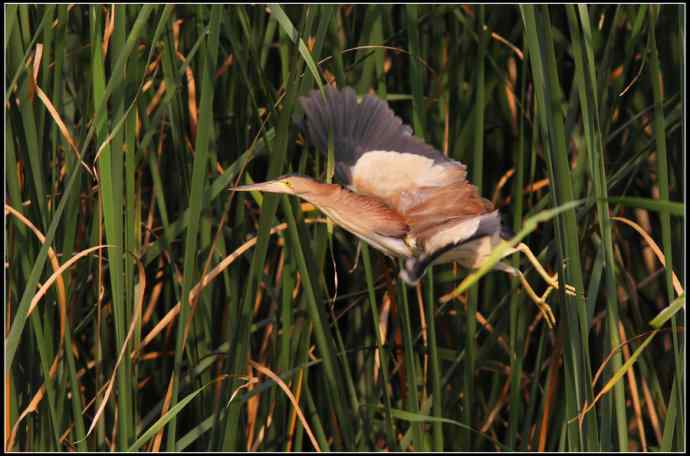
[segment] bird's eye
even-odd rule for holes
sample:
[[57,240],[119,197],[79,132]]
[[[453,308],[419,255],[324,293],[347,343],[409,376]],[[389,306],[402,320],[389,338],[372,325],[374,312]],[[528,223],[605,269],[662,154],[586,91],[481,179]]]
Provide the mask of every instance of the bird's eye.
[[288,188],[292,189],[293,187],[292,183],[288,180],[285,180],[284,183]]

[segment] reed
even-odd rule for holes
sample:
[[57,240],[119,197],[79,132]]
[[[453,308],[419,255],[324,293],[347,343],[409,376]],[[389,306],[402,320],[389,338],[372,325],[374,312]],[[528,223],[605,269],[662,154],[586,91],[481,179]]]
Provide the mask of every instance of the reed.
[[[28,451],[187,450],[208,451],[417,450],[432,451],[685,451],[685,300],[684,5],[354,5],[11,5],[5,7],[5,218],[5,449]],[[417,290],[398,283],[398,264],[325,221],[321,213],[291,197],[228,192],[227,188],[297,171],[326,181],[333,176],[332,162],[308,148],[299,132],[299,95],[333,83],[384,97],[418,136],[468,166],[470,177],[559,279],[577,287],[576,297],[555,291],[549,300],[559,322],[550,331],[517,283],[499,272],[474,277],[454,265],[435,266]],[[442,300],[467,277],[471,286],[456,298]]]

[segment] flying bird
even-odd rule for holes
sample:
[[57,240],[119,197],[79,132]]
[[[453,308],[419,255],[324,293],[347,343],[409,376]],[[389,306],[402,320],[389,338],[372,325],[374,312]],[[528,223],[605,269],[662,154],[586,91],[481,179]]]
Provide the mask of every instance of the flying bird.
[[[407,284],[415,286],[431,264],[455,262],[469,269],[476,269],[502,240],[510,239],[510,230],[502,224],[499,212],[490,201],[482,197],[477,188],[467,180],[466,166],[458,161],[450,159],[414,135],[412,129],[396,116],[385,101],[366,94],[359,103],[353,89],[348,87],[341,90],[328,86],[324,90],[325,98],[317,89],[298,100],[305,111],[305,137],[324,155],[328,155],[329,133],[332,141],[335,161],[335,175],[340,184],[323,183],[306,176],[288,175],[266,182],[232,188],[238,191],[259,191],[295,195],[314,205],[338,225],[389,256],[404,259],[399,276]],[[498,262],[494,268],[518,277],[530,298],[536,303],[550,328],[555,324],[555,318],[546,300],[551,291],[558,288],[557,276],[548,274],[525,243],[521,243],[505,255],[523,252],[549,286],[542,296],[537,295],[519,270],[504,262]],[[566,284],[566,293],[574,295],[574,288]]]

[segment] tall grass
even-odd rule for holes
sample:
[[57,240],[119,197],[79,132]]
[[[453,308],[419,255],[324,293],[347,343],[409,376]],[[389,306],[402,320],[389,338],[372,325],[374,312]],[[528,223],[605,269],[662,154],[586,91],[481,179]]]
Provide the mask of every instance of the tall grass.
[[[577,5],[543,6],[377,5],[373,6],[23,5],[5,7],[5,242],[5,448],[24,451],[95,450],[322,450],[609,451],[685,449],[685,295],[684,6]],[[493,271],[451,300],[449,293],[469,275],[457,265],[435,266],[415,290],[397,280],[398,265],[325,220],[318,211],[292,197],[228,192],[230,186],[296,172],[326,180],[332,177],[332,162],[312,150],[299,133],[299,96],[325,84],[355,87],[359,94],[377,93],[431,145],[468,165],[471,179],[554,273],[577,289],[576,297],[557,290],[548,300],[559,321],[551,331],[515,280]],[[516,257],[530,281],[544,288],[538,275]]]

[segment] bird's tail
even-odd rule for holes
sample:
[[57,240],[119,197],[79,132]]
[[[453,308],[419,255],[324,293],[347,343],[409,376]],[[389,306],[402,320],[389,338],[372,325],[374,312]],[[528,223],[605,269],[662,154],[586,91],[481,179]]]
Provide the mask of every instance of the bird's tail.
[[407,284],[411,286],[415,286],[423,276],[425,273],[429,264],[429,259],[426,255],[419,258],[415,257],[406,259],[404,265],[399,274],[399,277]]

